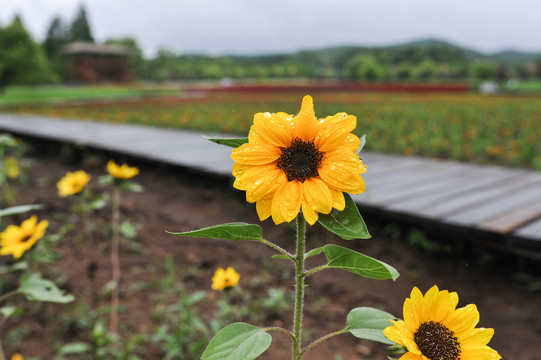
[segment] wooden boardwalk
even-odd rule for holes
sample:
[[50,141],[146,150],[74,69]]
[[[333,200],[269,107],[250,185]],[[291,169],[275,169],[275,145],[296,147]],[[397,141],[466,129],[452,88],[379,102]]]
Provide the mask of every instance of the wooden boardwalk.
[[[499,246],[518,251],[541,251],[541,173],[522,169],[515,169],[422,158],[380,154],[363,151],[361,155],[369,171],[364,175],[367,191],[353,198],[360,206],[394,216],[406,217],[415,220],[452,227],[476,235],[492,235],[491,240]],[[39,116],[23,116],[0,113],[0,131],[38,138],[83,145],[149,160],[225,176],[231,176],[230,148],[211,143],[203,137],[213,135],[187,131],[97,122],[68,120]]]

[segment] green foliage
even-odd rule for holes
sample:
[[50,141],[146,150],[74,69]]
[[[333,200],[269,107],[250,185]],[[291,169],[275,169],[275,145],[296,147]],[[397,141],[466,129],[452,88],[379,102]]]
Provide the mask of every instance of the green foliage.
[[261,226],[239,222],[206,227],[201,229],[187,232],[171,232],[167,231],[169,234],[181,236],[200,237],[218,239],[225,239],[237,241],[252,240],[259,241],[263,240]]
[[211,341],[202,356],[201,360],[239,360],[237,359],[250,360],[255,359],[269,348],[273,338],[262,328],[243,323],[235,323],[229,325],[221,330],[216,335]]
[[81,5],[75,18],[70,26],[70,36],[69,41],[83,41],[94,42],[93,35],[92,37],[90,26],[87,19],[86,8],[82,5]]
[[370,55],[361,54],[354,57],[347,62],[345,71],[346,73],[346,77],[350,79],[363,80],[369,81],[384,78],[386,75],[386,70],[384,66],[378,62],[375,57]]
[[357,206],[349,194],[344,193],[345,201],[345,209],[341,211],[334,209],[328,214],[319,214],[318,222],[328,230],[346,240],[361,239],[367,239],[371,237],[365,223],[361,216]]
[[497,69],[497,64],[491,61],[483,60],[485,61],[475,61],[471,64],[470,69],[471,75],[476,79],[484,80],[493,79],[496,77]]
[[26,296],[27,300],[32,301],[40,301],[60,303],[65,303],[73,301],[74,299],[73,295],[67,294],[61,290],[51,281],[42,278],[40,274],[29,274],[21,277],[21,284],[18,291]]
[[153,345],[160,349],[164,354],[163,360],[176,359],[195,359],[200,357],[209,338],[211,333],[208,327],[201,318],[195,306],[206,298],[207,295],[205,291],[200,291],[187,295],[183,289],[179,295],[179,299],[176,304],[155,310],[163,315],[158,315],[162,319],[162,323],[156,330],[151,340]]
[[378,309],[367,307],[360,307],[351,310],[347,316],[346,329],[348,331],[355,337],[388,344],[395,344],[391,341],[383,334],[383,329],[391,325],[390,320],[395,318],[393,315]]
[[207,139],[218,144],[228,146],[234,148],[236,148],[242,146],[243,144],[248,142],[248,138],[209,138]]
[[9,26],[0,29],[0,63],[0,85],[5,86],[11,84],[28,84],[47,83],[57,80],[51,69],[43,50],[39,45],[35,43],[30,35],[26,30],[20,18],[17,16]]
[[327,268],[337,268],[342,269],[367,278],[382,280],[387,279],[395,280],[399,277],[399,273],[393,267],[378,260],[356,252],[347,248],[331,244],[323,246],[323,251],[328,261]]

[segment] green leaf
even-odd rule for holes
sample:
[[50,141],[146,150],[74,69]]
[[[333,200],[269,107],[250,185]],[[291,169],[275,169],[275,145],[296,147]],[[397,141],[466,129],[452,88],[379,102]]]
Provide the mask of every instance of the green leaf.
[[383,333],[383,329],[392,325],[389,319],[397,319],[394,316],[381,310],[369,307],[359,307],[350,311],[347,317],[346,329],[353,335],[358,338],[389,344],[396,344],[387,338]]
[[42,209],[43,205],[36,204],[32,204],[30,205],[24,205],[9,207],[5,209],[0,210],[0,218],[2,217],[9,216],[26,212],[34,210]]
[[124,221],[120,226],[120,231],[122,234],[124,236],[129,239],[132,239],[136,237],[137,233],[137,231],[133,225],[128,221]]
[[255,359],[269,348],[273,338],[261,328],[244,323],[235,323],[227,326],[218,332],[210,342],[202,356],[201,360],[250,360]]
[[60,303],[65,303],[73,301],[74,297],[70,294],[66,294],[61,290],[51,281],[44,279],[38,274],[32,274],[21,277],[21,285],[18,291],[24,294],[29,301],[42,301]]
[[360,137],[360,143],[359,147],[357,151],[357,153],[360,153],[365,145],[366,143],[366,134],[362,134],[364,135]]
[[22,312],[22,309],[18,308],[20,307],[10,306],[3,306],[5,307],[0,307],[0,313],[4,318],[8,318],[14,314]]
[[78,354],[90,351],[93,348],[89,344],[81,342],[75,342],[73,343],[67,344],[61,347],[58,351],[58,355],[74,354]]
[[339,268],[367,278],[383,280],[386,279],[391,279],[396,280],[399,275],[398,271],[389,265],[375,259],[343,247],[335,245],[325,245],[323,249],[328,261],[328,267],[333,268]]
[[371,237],[366,226],[360,214],[357,206],[349,194],[344,193],[345,199],[345,210],[340,211],[333,209],[330,214],[319,214],[318,222],[324,227],[333,233],[339,236],[345,240],[362,239],[367,239]]
[[209,140],[218,144],[228,146],[234,148],[240,147],[242,145],[246,143],[248,143],[248,137],[244,137],[246,138],[206,138]]
[[306,253],[305,254],[305,259],[307,258],[321,254],[324,250],[324,247],[319,247],[311,250]]
[[169,234],[182,236],[197,237],[220,239],[225,239],[238,241],[249,240],[253,240],[258,241],[263,240],[262,235],[262,230],[259,225],[249,224],[241,222],[237,222],[235,223],[230,223],[206,227],[201,229],[187,232],[178,232],[176,233],[167,231]]
[[123,191],[140,192],[144,191],[143,190],[143,186],[137,183],[124,179],[117,179],[115,182],[119,189]]

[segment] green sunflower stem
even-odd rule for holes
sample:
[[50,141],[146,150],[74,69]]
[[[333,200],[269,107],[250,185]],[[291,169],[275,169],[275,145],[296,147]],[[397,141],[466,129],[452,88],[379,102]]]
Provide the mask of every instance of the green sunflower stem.
[[0,341],[0,360],[6,360],[3,350],[1,340]]
[[110,332],[113,334],[117,334],[118,328],[118,316],[119,294],[120,278],[121,276],[119,259],[120,225],[120,189],[116,185],[113,190],[112,207],[112,233],[111,260],[114,288],[112,289],[111,302],[110,325]]
[[306,222],[302,213],[299,213],[296,218],[297,236],[295,262],[295,275],[296,279],[295,290],[296,295],[295,297],[294,320],[293,341],[292,360],[300,360],[302,356],[302,349],[301,345],[302,339],[302,323],[304,299],[304,288],[305,268],[304,270],[305,251]]

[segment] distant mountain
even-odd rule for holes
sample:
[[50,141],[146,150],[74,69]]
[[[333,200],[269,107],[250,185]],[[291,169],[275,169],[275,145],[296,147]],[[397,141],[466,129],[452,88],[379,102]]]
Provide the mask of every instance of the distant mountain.
[[540,57],[541,53],[525,52],[510,50],[489,54],[458,46],[446,41],[435,39],[425,39],[394,45],[378,47],[354,46],[338,46],[312,50],[302,50],[294,53],[250,56],[229,56],[240,62],[257,62],[266,64],[279,63],[289,60],[297,60],[307,64],[327,66],[342,66],[353,57],[360,54],[369,54],[381,59],[385,59],[389,63],[398,63],[405,61],[416,63],[429,59],[439,63],[466,63],[476,60],[491,60],[503,65],[514,65],[531,61]]
[[498,52],[490,55],[490,58],[494,59],[497,62],[507,65],[513,65],[533,61],[539,58],[541,55],[540,53],[527,52],[523,52],[511,50],[504,51]]

